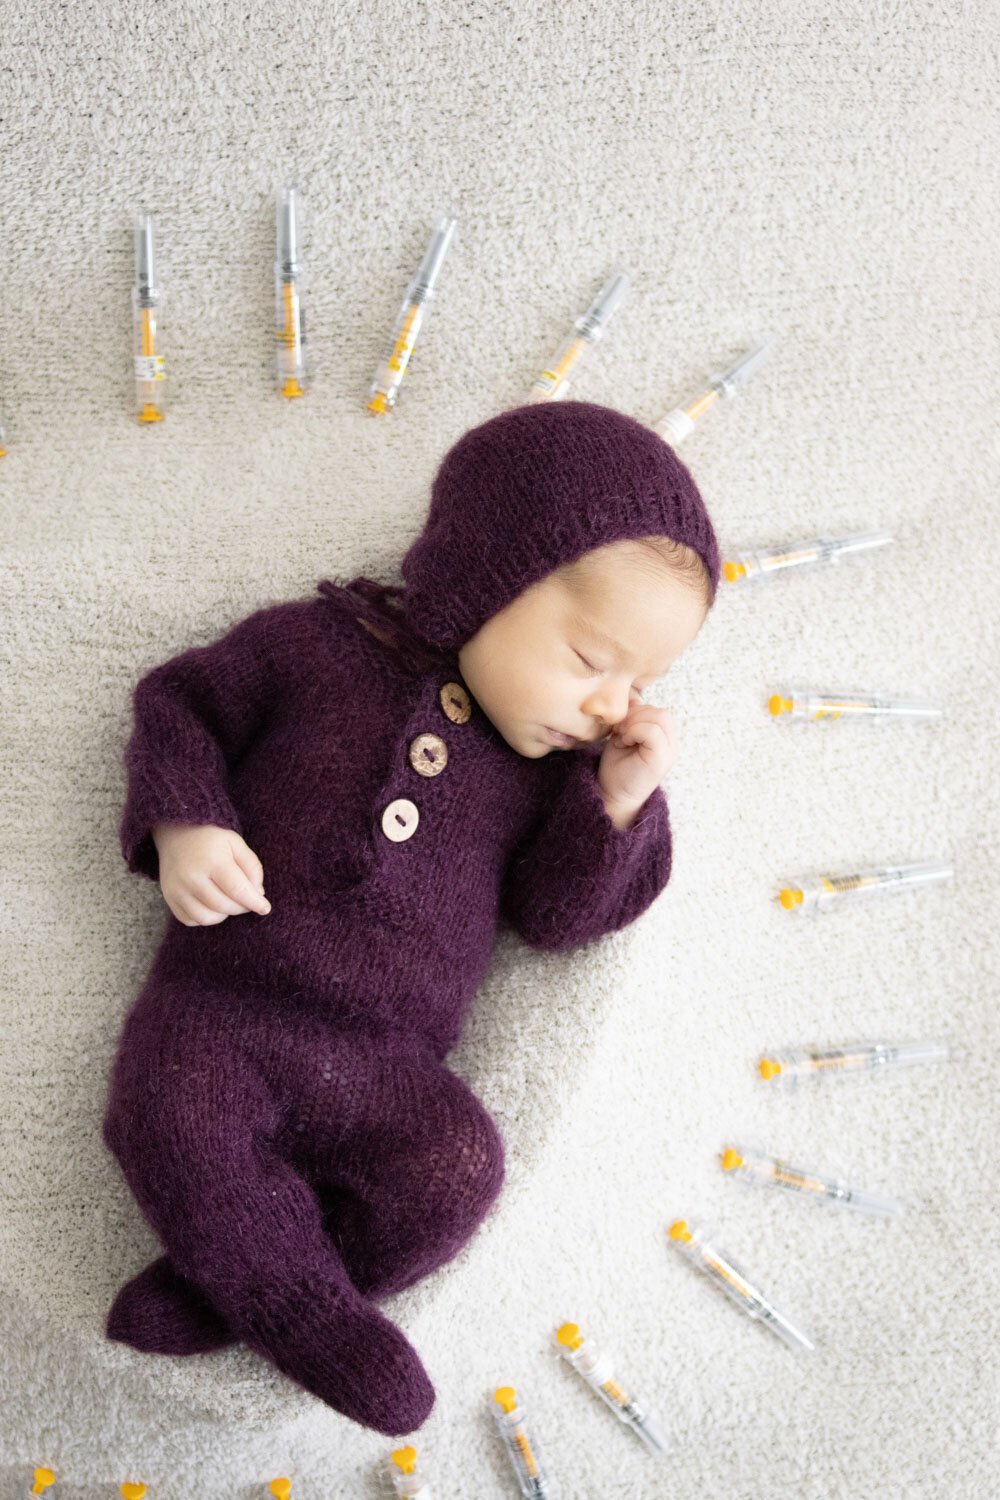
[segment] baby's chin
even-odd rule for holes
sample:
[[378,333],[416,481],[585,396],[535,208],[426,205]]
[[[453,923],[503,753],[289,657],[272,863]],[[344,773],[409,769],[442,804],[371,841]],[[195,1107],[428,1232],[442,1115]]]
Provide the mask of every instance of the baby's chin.
[[509,746],[524,758],[543,758],[557,748],[547,742],[540,725],[534,732],[531,728],[520,729],[507,729],[491,720],[495,729]]

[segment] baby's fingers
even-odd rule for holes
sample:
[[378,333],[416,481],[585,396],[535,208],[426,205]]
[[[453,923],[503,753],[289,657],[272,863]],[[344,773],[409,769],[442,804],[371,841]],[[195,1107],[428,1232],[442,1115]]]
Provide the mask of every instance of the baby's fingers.
[[227,920],[227,913],[214,910],[193,897],[189,894],[183,903],[168,903],[171,909],[181,922],[187,926],[198,926],[215,925]]
[[259,887],[238,868],[233,869],[215,877],[213,881],[213,895],[218,898],[212,904],[220,907],[224,911],[232,914],[252,910],[264,915],[270,911],[270,905]]

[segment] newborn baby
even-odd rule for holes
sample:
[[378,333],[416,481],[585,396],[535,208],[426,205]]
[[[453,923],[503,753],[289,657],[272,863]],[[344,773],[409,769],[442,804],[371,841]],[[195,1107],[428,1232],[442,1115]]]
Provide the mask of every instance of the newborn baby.
[[537,948],[570,949],[625,926],[645,911],[669,880],[672,844],[662,781],[678,753],[672,716],[640,698],[694,639],[715,597],[720,562],[712,525],[688,469],[653,431],[606,407],[569,400],[516,408],[467,431],[447,453],[434,480],[427,526],[402,561],[403,587],[321,581],[316,596],[260,608],[213,645],[191,649],[149,672],[136,686],[121,845],[129,869],[159,881],[170,913],[162,943],[125,1023],[113,1072],[104,1137],[166,1253],[121,1289],[108,1316],[107,1335],[145,1351],[188,1355],[242,1340],[331,1407],[389,1436],[413,1432],[429,1414],[435,1393],[415,1349],[377,1305],[457,1255],[501,1190],[504,1149],[494,1121],[445,1063],[504,923]]

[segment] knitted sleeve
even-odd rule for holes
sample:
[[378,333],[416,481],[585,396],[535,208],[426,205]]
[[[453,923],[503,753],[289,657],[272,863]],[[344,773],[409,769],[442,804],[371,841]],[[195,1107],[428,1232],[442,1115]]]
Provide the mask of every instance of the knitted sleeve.
[[596,777],[600,753],[577,751],[547,758],[553,765],[543,813],[509,860],[501,891],[500,914],[530,946],[553,950],[570,949],[626,926],[647,909],[669,880],[671,864],[671,836],[667,806],[662,787],[655,788],[627,830],[618,829],[606,812]]
[[242,833],[239,816],[230,798],[227,778],[256,735],[281,691],[282,666],[275,648],[279,641],[287,648],[304,627],[303,612],[309,601],[294,601],[263,608],[237,624],[217,642],[185,651],[141,677],[133,692],[134,729],[123,755],[129,786],[120,831],[121,850],[130,870],[158,880],[158,854],[149,830],[158,823],[212,824]]

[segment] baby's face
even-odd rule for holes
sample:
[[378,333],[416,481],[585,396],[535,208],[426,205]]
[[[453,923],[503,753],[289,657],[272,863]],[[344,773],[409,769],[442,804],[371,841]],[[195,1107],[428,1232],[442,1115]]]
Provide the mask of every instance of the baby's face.
[[553,730],[576,741],[600,741],[627,715],[633,697],[662,677],[698,633],[708,610],[692,581],[638,563],[627,543],[614,543],[588,553],[577,569],[549,574],[493,617],[459,650],[459,669],[473,697],[510,746],[528,758],[541,758],[555,748],[571,748],[567,740],[558,740]]

